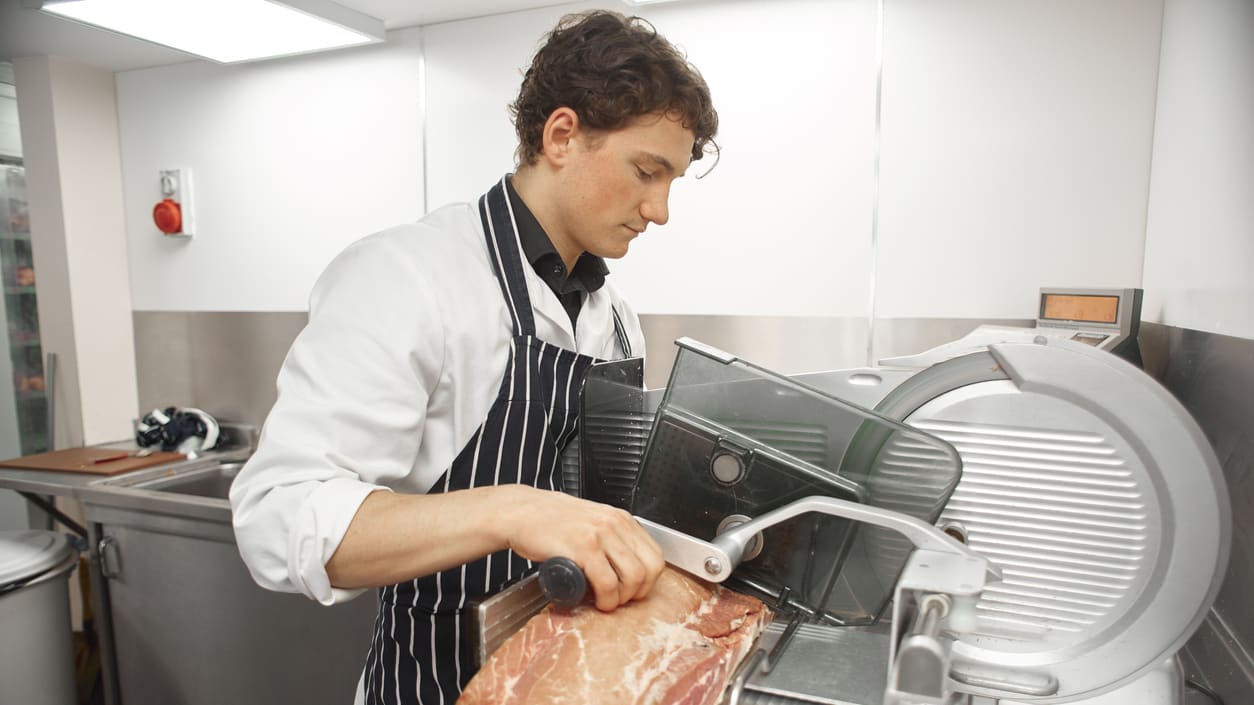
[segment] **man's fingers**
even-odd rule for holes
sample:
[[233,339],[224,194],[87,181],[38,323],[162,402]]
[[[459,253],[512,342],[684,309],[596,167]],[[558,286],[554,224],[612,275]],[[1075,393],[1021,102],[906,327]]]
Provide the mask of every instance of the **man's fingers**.
[[645,545],[640,554],[646,566],[646,570],[649,577],[647,584],[643,588],[646,593],[650,591],[666,565],[665,558],[661,547],[645,529],[637,523],[640,535],[643,536]]
[[620,576],[625,584],[626,592],[624,601],[643,598],[650,592],[665,565],[661,549],[653,539],[632,517],[623,540],[629,551],[628,565],[620,566]]
[[641,593],[641,588],[647,579],[645,566],[633,552],[624,550],[608,553],[608,560],[618,576],[620,605],[647,593]]
[[[605,561],[616,577],[615,593],[612,597],[617,600],[615,607],[646,596],[652,587],[665,564],[660,549],[656,543],[630,515],[624,512],[617,516],[614,526],[599,537],[599,548]],[[598,606],[602,609],[612,600],[608,593],[604,599],[598,594]]]
[[589,561],[582,566],[587,581],[594,594],[596,607],[600,610],[609,612],[621,605],[618,574],[603,555],[595,559]]
[[645,573],[645,577],[638,589],[635,598],[640,599],[646,596],[653,588],[666,564],[660,548],[650,537],[650,546],[645,550],[638,553],[642,561]]

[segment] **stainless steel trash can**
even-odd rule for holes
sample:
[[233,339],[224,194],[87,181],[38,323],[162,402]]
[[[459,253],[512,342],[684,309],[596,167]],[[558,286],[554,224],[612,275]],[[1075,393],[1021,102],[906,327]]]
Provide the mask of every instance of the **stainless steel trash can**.
[[77,553],[64,536],[53,532],[31,530],[27,531],[0,531],[0,626],[0,684],[0,705],[74,705],[76,701],[73,644],[67,577],[77,563]]

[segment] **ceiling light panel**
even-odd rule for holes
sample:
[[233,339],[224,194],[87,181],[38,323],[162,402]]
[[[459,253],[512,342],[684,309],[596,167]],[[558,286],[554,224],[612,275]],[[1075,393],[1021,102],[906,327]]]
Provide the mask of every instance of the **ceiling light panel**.
[[42,3],[43,11],[180,50],[222,63],[239,62],[333,49],[382,41],[384,34],[383,22],[329,2],[306,0],[280,3],[267,0],[70,0]]

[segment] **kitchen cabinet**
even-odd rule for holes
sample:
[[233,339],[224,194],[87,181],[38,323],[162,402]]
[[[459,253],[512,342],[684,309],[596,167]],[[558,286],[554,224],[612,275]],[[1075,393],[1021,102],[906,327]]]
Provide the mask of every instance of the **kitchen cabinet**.
[[104,507],[96,503],[88,510],[103,543],[121,705],[190,705],[291,703],[337,705],[352,702],[355,684],[365,660],[375,608],[372,594],[336,607],[323,607],[299,595],[272,593],[254,584],[241,561],[228,525]]
[[303,705],[339,705],[352,702],[355,686],[365,660],[376,609],[375,596],[369,593],[347,603],[326,608],[299,595],[272,592],[255,585],[242,561],[234,538],[226,493],[243,459],[211,457],[183,462],[180,469],[159,466],[92,483],[77,494],[83,502],[97,574],[94,588],[101,604],[111,653],[103,654],[116,681],[107,685],[109,705],[253,705],[294,702]]

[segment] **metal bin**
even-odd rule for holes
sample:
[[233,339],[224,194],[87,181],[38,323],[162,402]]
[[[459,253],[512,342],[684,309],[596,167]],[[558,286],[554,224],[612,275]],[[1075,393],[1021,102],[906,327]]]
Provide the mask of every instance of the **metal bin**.
[[76,701],[73,647],[69,610],[68,576],[77,563],[78,555],[64,536],[48,531],[20,530],[0,532],[0,626],[0,683],[4,684],[0,694],[0,705],[74,705]]

